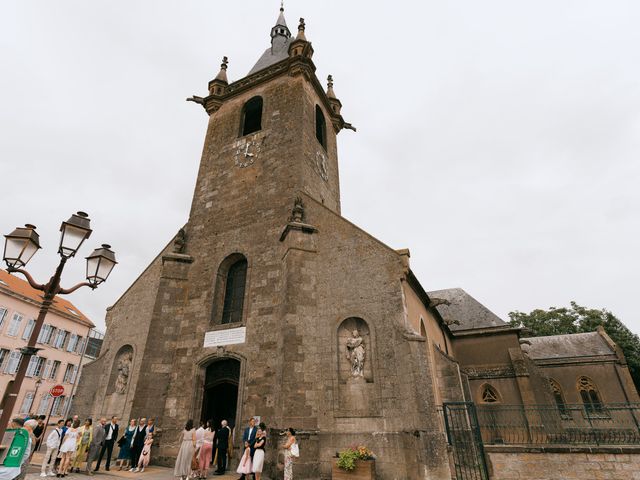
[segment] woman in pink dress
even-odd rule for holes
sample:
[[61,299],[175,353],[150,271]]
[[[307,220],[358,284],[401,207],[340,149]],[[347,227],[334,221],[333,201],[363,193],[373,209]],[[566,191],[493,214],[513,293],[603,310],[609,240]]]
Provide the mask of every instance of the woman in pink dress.
[[139,459],[138,465],[134,472],[144,472],[145,467],[149,466],[151,448],[153,441],[153,433],[148,433],[144,442],[144,446]]
[[251,458],[250,447],[249,442],[245,442],[245,450],[239,465],[236,472],[243,475],[252,473],[252,463]]
[[213,429],[213,420],[208,420],[206,423],[206,428],[203,435],[203,443],[200,449],[198,461],[199,465],[199,478],[207,478],[208,474],[208,470],[212,460],[213,452],[213,443],[215,435],[215,431]]

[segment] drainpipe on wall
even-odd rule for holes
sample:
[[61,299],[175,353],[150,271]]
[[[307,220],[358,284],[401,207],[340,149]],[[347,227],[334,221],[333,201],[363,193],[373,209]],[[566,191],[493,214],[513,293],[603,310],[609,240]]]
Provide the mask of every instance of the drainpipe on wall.
[[81,357],[79,363],[78,368],[78,372],[76,376],[75,381],[72,387],[71,393],[69,397],[69,401],[67,402],[67,406],[63,415],[62,418],[65,419],[69,418],[69,413],[71,409],[73,398],[75,394],[77,387],[79,383],[82,370],[83,361],[85,357],[86,352],[89,341],[90,335],[93,329],[89,328],[86,338]]

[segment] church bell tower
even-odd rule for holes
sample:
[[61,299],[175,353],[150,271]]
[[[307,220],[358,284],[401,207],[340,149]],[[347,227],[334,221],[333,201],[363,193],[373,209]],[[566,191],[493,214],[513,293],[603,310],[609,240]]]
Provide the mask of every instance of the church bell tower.
[[187,99],[203,106],[210,118],[191,211],[191,222],[216,222],[219,226],[229,221],[238,222],[251,221],[255,213],[279,211],[282,207],[291,208],[291,200],[301,191],[340,214],[340,200],[337,149],[337,134],[344,128],[352,128],[341,116],[341,104],[333,92],[333,81],[330,76],[326,91],[315,74],[316,68],[312,60],[314,49],[305,34],[305,21],[301,18],[295,38],[290,33],[281,7],[279,16],[270,33],[271,43],[247,75],[231,84],[228,80],[228,58],[224,57],[219,74],[209,82],[209,96]]

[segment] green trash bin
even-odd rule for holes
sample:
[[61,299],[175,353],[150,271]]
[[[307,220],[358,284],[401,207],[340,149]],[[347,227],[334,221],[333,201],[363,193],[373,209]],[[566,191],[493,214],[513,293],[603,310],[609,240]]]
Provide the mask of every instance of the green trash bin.
[[25,429],[21,428],[19,429],[8,429],[7,432],[13,432],[14,436],[3,463],[4,466],[9,467],[19,467],[22,465],[22,461],[28,446],[29,440],[29,432]]

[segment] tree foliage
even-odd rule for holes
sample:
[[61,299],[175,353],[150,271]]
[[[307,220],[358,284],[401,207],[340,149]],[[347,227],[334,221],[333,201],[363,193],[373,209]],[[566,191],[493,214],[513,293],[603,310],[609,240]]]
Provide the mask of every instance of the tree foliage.
[[536,336],[543,336],[590,332],[596,331],[598,326],[602,326],[611,339],[620,347],[626,358],[631,375],[638,390],[640,391],[640,338],[629,330],[613,313],[605,309],[590,309],[571,302],[570,308],[564,307],[560,308],[552,307],[547,310],[537,309],[527,313],[516,311],[509,313],[511,326],[527,328],[527,335]]

